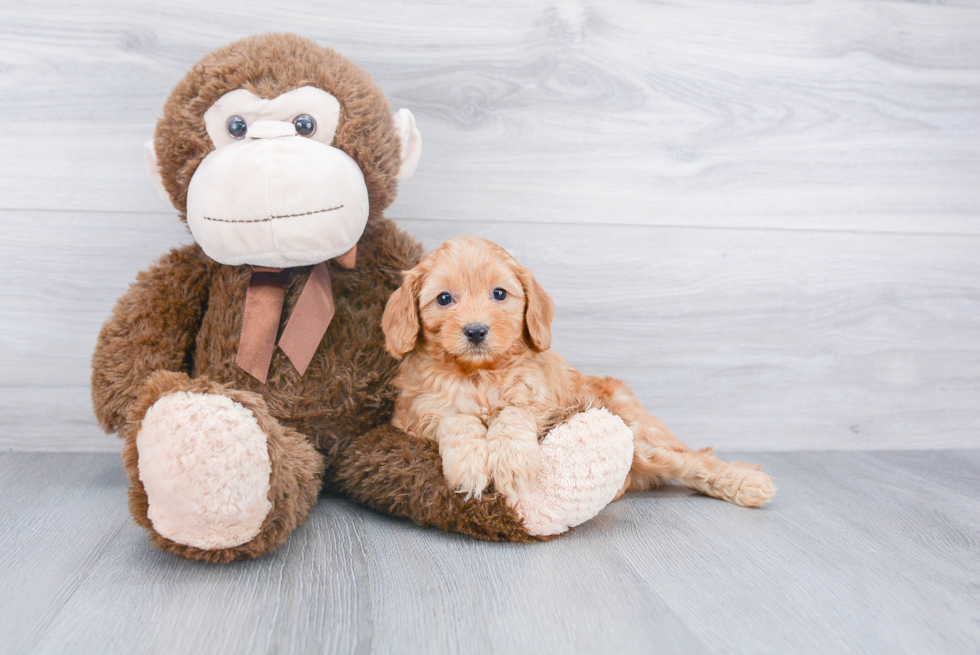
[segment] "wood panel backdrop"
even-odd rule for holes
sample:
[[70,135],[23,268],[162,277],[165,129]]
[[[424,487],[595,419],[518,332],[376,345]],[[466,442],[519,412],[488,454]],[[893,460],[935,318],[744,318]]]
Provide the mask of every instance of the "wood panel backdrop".
[[236,38],[269,30],[294,31],[335,48],[372,73],[396,107],[412,109],[425,139],[421,166],[387,214],[431,248],[455,234],[478,234],[498,241],[531,267],[557,301],[554,347],[582,370],[626,378],[644,402],[691,444],[748,450],[968,447],[980,445],[980,12],[977,3],[692,1],[665,3],[628,0],[435,2],[407,1],[156,2],[54,0],[0,5],[0,448],[94,451],[120,448],[95,425],[89,402],[89,359],[100,324],[138,271],[189,236],[143,172],[142,151],[170,89],[201,55]]

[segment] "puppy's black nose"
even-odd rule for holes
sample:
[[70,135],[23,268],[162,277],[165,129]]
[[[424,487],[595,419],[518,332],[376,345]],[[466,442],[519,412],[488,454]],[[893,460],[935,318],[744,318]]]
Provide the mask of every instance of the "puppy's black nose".
[[477,344],[481,343],[485,338],[489,331],[489,328],[483,324],[470,324],[463,327],[463,332],[470,343]]

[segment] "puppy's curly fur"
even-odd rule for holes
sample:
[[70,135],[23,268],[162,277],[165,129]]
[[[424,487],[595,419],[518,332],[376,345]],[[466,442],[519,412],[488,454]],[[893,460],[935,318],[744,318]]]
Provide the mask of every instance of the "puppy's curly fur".
[[581,374],[550,349],[553,302],[529,271],[498,245],[478,237],[462,237],[449,240],[406,273],[401,287],[390,298],[382,318],[387,350],[401,362],[395,385],[399,390],[393,425],[416,437],[438,442],[446,480],[459,491],[478,497],[490,484],[513,500],[522,494],[537,474],[541,460],[538,440],[564,416],[585,406],[602,406],[623,419],[634,433],[634,460],[624,490],[644,490],[673,479],[694,490],[744,506],[759,506],[768,501],[775,491],[771,478],[752,465],[722,462],[707,449],[693,452],[673,435],[663,423],[648,413],[624,383],[611,377],[602,378]]

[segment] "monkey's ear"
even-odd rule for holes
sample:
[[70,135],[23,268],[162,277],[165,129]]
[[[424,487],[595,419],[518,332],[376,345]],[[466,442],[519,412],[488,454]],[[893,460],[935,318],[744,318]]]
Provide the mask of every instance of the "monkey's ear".
[[401,167],[395,178],[399,181],[411,178],[418,164],[421,152],[421,136],[412,113],[407,109],[403,108],[394,114],[394,121],[401,145]]
[[394,358],[399,360],[415,348],[420,330],[420,326],[417,297],[420,284],[421,274],[416,268],[406,272],[401,286],[392,294],[387,303],[382,318],[382,328],[385,335],[385,348]]
[[150,140],[144,145],[145,157],[145,166],[151,178],[161,197],[168,202],[172,202],[171,199],[164,186],[160,169],[158,164],[154,141]]
[[550,296],[533,277],[532,272],[522,266],[517,269],[517,275],[521,282],[525,296],[525,322],[526,338],[530,346],[537,351],[545,351],[550,348],[551,338],[551,324],[554,314],[554,304]]

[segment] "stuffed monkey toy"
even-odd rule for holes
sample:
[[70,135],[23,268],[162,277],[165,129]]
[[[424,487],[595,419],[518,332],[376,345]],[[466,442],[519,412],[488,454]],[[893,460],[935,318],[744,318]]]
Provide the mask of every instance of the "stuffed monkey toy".
[[277,548],[306,519],[324,486],[383,513],[486,540],[530,541],[558,534],[594,516],[621,488],[632,457],[632,437],[623,422],[600,409],[575,414],[553,429],[542,444],[545,466],[527,497],[509,501],[493,490],[471,499],[446,485],[436,445],[410,438],[391,427],[396,363],[385,351],[381,323],[385,302],[422,255],[422,247],[382,215],[395,197],[398,181],[411,176],[420,156],[421,137],[407,109],[392,115],[387,99],[365,72],[335,52],[296,35],[270,34],[244,39],[206,55],[172,91],[146,152],[148,170],[194,236],[197,243],[172,250],[137,278],[102,329],[93,358],[92,391],[95,413],[103,429],[124,439],[123,462],[130,481],[129,510],[156,546],[186,558],[220,562],[259,556]]

